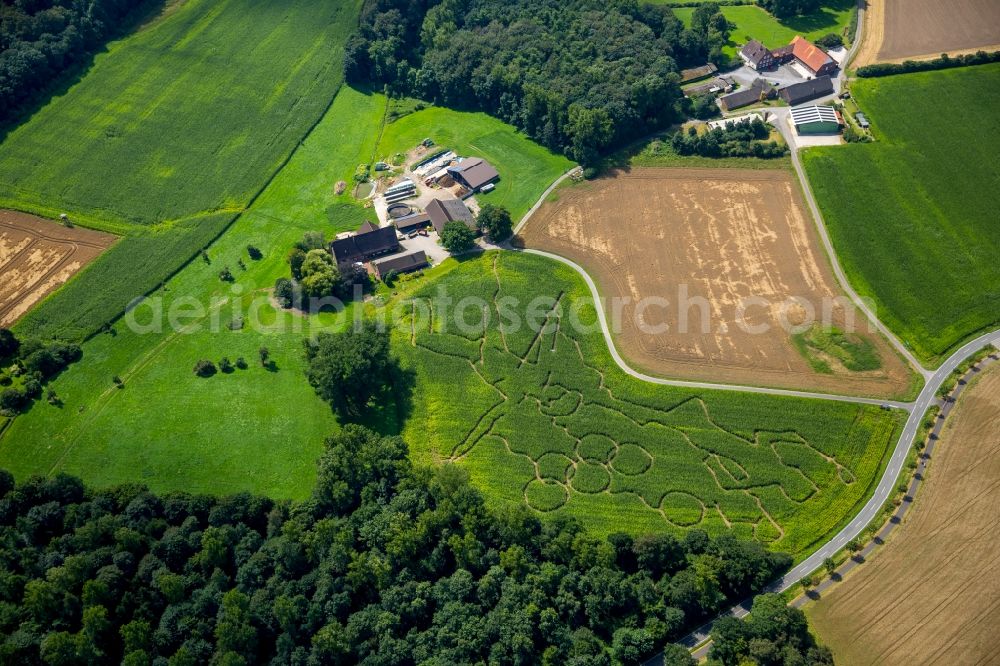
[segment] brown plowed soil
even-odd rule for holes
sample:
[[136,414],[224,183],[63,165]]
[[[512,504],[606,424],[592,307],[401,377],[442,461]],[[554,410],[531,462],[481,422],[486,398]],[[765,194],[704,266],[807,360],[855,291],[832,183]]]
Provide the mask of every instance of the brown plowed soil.
[[[1000,44],[1000,2],[993,0],[874,0],[884,3],[883,32],[877,58],[877,62],[889,62],[926,57],[936,57],[945,52],[955,54],[979,49],[996,50]],[[856,64],[863,64],[860,53]]]
[[45,296],[63,284],[85,265],[95,258],[115,241],[115,236],[76,227],[69,228],[45,219],[16,211],[0,210],[0,300],[0,326],[9,326]]
[[993,365],[964,393],[945,426],[926,483],[899,533],[852,575],[826,592],[808,611],[811,624],[823,643],[830,646],[838,663],[863,665],[870,664],[1000,664],[1000,445],[1000,365]]
[[[838,290],[812,222],[805,216],[792,172],[736,169],[639,169],[559,190],[557,201],[545,203],[531,219],[522,234],[524,245],[566,256],[584,267],[600,286],[619,350],[633,366],[666,377],[878,396],[898,395],[906,391],[911,377],[905,365]],[[817,318],[822,317],[824,304],[832,303],[830,322],[840,329],[853,316],[855,332],[873,343],[883,363],[880,370],[853,373],[829,358],[833,373],[818,373],[794,346],[788,326],[782,325],[782,316],[792,325],[801,324],[806,313],[801,304],[789,301],[792,296],[814,306]],[[650,297],[667,299],[649,305],[640,319],[636,303]],[[615,315],[614,297],[630,299],[620,305],[621,316]],[[766,324],[768,332],[758,333],[749,327]],[[680,307],[686,292],[689,308]],[[749,304],[741,316],[740,303]],[[703,311],[710,313],[705,327]]]

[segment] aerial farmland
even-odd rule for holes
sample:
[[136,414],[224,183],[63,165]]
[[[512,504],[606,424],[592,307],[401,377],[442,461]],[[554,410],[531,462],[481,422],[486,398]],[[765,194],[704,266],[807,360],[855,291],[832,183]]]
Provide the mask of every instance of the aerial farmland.
[[[662,375],[738,383],[770,383],[776,386],[890,396],[905,393],[909,387],[908,371],[892,349],[869,329],[857,338],[866,348],[877,349],[874,360],[864,365],[824,350],[795,345],[826,315],[826,326],[843,328],[846,320],[854,324],[862,318],[847,298],[842,297],[824,261],[811,225],[807,223],[790,171],[640,168],[560,192],[557,201],[543,207],[523,230],[526,246],[546,250],[574,259],[594,272],[607,296],[625,298],[619,339],[624,355],[640,367]],[[665,298],[669,303],[652,309],[642,323],[633,312],[650,295]],[[825,302],[827,312],[806,309]]]
[[345,2],[230,0],[40,0],[0,6],[0,537],[0,662],[35,664],[568,664],[601,666],[988,662],[996,654],[989,594],[969,594],[971,582],[989,573],[989,453],[995,449],[1000,287],[996,213],[1000,24],[992,3],[964,0],[948,7],[890,0],[757,0],[750,4],[536,0],[361,0]]

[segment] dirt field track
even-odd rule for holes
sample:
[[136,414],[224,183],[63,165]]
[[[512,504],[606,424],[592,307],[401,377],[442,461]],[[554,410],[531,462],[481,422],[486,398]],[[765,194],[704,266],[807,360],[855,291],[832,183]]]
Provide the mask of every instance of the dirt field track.
[[994,364],[965,392],[945,426],[926,485],[897,536],[893,538],[865,564],[808,608],[810,622],[822,642],[830,646],[838,663],[906,665],[943,664],[1000,664],[1000,508],[1000,365]]
[[95,258],[115,240],[114,236],[86,229],[65,227],[54,222],[19,212],[0,210],[0,305],[0,326],[9,326],[46,295],[63,284],[86,264]]
[[955,55],[980,49],[993,50],[1000,48],[1000,3],[996,0],[950,0],[946,2],[939,0],[869,0],[863,44],[854,62],[855,67],[876,62],[897,62],[907,59],[918,59],[936,57],[945,52]]
[[[883,364],[880,370],[852,372],[830,360],[834,372],[818,374],[794,345],[787,324],[801,325],[810,305],[821,319],[825,303],[830,308],[832,324],[841,328],[855,309],[839,293],[811,221],[805,217],[791,172],[729,169],[638,169],[556,191],[559,200],[544,204],[521,233],[525,246],[550,251],[578,262],[596,279],[604,297],[620,351],[634,366],[662,376],[885,396],[903,393],[910,377],[904,365],[880,337],[869,335],[867,321],[856,315],[857,331],[874,344]],[[615,316],[615,297],[629,299]],[[647,300],[664,297],[670,305]],[[645,298],[649,304],[645,309],[635,306]]]

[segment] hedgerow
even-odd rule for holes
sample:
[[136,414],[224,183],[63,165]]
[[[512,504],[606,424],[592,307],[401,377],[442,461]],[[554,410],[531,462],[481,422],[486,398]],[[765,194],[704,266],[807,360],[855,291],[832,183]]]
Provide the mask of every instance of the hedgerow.
[[883,63],[861,66],[856,71],[857,76],[864,78],[872,78],[924,71],[940,70],[996,62],[1000,62],[1000,51],[988,52],[980,50],[974,53],[951,56],[944,54],[937,58],[918,61],[906,60],[901,63]]

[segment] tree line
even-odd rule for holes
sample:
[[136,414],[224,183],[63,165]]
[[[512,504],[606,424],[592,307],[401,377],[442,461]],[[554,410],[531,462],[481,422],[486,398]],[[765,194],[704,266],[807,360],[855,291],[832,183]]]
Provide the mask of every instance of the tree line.
[[8,122],[40,99],[62,73],[83,61],[123,28],[131,12],[152,0],[4,0],[0,5],[0,123]]
[[867,65],[858,68],[856,73],[861,78],[871,78],[915,72],[938,70],[996,62],[1000,62],[1000,51],[988,52],[980,50],[975,53],[953,56],[942,54],[939,58],[921,61],[907,60],[901,63],[887,63]]
[[[169,665],[206,664],[467,664],[482,663],[604,665],[637,663],[730,603],[758,590],[790,565],[790,558],[728,534],[712,537],[700,530],[635,538],[621,533],[596,539],[572,519],[541,520],[524,507],[489,508],[459,467],[448,465],[433,470],[412,465],[404,440],[348,424],[326,441],[314,490],[307,500],[295,503],[242,494],[224,498],[178,492],[155,494],[137,483],[93,490],[72,476],[34,477],[15,485],[9,473],[0,472],[0,658],[5,663]],[[683,649],[670,647],[667,664],[694,664]]]
[[573,0],[372,0],[364,6],[358,32],[348,40],[344,67],[348,81],[383,86],[391,94],[414,96],[451,107],[484,110],[521,129],[534,140],[590,166],[604,150],[665,127],[682,117],[678,69],[712,60],[722,64],[729,59],[721,52],[732,27],[712,2],[696,8],[691,28],[685,28],[668,7],[631,1]]
[[706,666],[741,666],[748,663],[757,666],[831,666],[835,663],[829,649],[818,644],[809,630],[806,616],[800,609],[789,607],[781,596],[776,594],[764,594],[756,597],[753,602],[750,616],[742,621],[730,616],[715,621],[711,634],[712,644]]
[[[46,342],[34,339],[20,340],[10,329],[0,328],[0,408],[0,414],[12,416],[28,408],[34,401],[42,396],[44,387],[68,366],[82,357],[82,349],[77,345],[56,340]],[[53,389],[46,390],[48,402],[60,406],[61,401]]]

